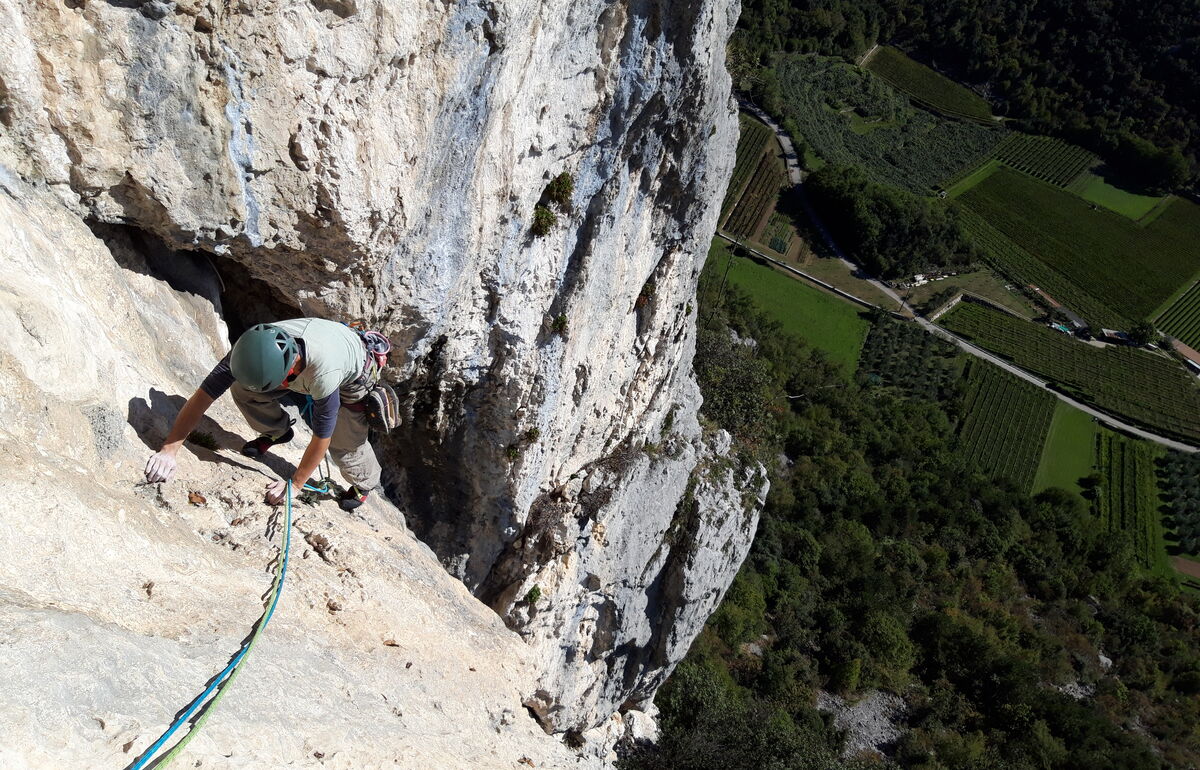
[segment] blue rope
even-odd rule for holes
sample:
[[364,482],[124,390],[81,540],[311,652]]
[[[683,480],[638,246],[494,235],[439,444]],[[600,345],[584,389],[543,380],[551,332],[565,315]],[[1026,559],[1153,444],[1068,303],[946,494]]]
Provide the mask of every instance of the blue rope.
[[[239,651],[225,668],[215,677],[209,685],[170,726],[164,734],[142,754],[128,770],[141,770],[153,759],[155,754],[183,724],[187,722],[213,692],[232,679],[238,667],[272,617],[281,594],[286,573],[290,544],[290,532],[292,508],[291,481],[287,480],[286,515],[281,567],[278,576],[274,595],[268,608],[253,627],[251,633]],[[175,750],[182,747],[182,743],[163,759],[168,762]],[[189,733],[183,740],[187,741],[193,733]]]

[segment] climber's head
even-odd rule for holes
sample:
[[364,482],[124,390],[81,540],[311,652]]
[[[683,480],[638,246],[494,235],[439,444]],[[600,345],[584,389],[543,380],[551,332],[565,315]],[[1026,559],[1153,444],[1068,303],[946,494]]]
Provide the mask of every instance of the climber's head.
[[243,387],[256,392],[267,392],[281,388],[293,367],[298,364],[299,350],[296,340],[284,330],[270,324],[258,324],[242,334],[232,348],[230,366],[233,376]]

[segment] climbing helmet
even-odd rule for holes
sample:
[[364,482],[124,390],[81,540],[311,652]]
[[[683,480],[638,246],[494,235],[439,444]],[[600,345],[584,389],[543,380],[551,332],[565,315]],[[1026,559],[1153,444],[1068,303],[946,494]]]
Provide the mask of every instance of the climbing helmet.
[[235,380],[251,391],[266,392],[278,389],[283,385],[299,350],[296,340],[281,328],[268,324],[258,324],[241,335],[232,348],[230,359],[230,367]]

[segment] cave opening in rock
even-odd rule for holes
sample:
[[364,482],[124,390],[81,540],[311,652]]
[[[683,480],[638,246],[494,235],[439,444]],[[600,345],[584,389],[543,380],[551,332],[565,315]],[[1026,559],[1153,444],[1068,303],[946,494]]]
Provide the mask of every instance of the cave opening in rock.
[[164,281],[175,290],[200,296],[209,302],[228,327],[230,343],[246,329],[255,324],[303,316],[302,310],[288,301],[264,281],[253,277],[248,269],[234,259],[205,251],[178,249],[150,231],[133,225],[104,223],[93,220],[88,223],[94,234],[104,242],[118,264],[123,268]]

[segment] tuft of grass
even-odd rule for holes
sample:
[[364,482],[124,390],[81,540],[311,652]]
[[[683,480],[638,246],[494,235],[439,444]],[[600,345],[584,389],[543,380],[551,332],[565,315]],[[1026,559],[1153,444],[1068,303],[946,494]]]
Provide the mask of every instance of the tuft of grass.
[[542,593],[539,585],[535,584],[526,594],[523,599],[524,602],[528,604],[535,604],[541,597]]
[[510,444],[505,449],[505,456],[511,461],[516,461],[520,456],[521,451],[519,445],[515,444]]
[[551,331],[557,334],[565,335],[568,329],[568,321],[565,314],[558,314],[553,320],[551,324]]
[[525,431],[521,436],[521,440],[527,443],[532,443],[537,441],[540,437],[540,428],[534,427]]
[[535,236],[540,237],[547,235],[557,222],[557,217],[552,210],[540,205],[535,208],[531,231]]
[[208,432],[198,431],[194,431],[187,436],[187,441],[195,445],[214,452],[218,450],[219,446],[214,436]]
[[564,211],[569,208],[574,189],[573,177],[569,173],[564,171],[555,177],[546,187],[544,193],[545,197]]

